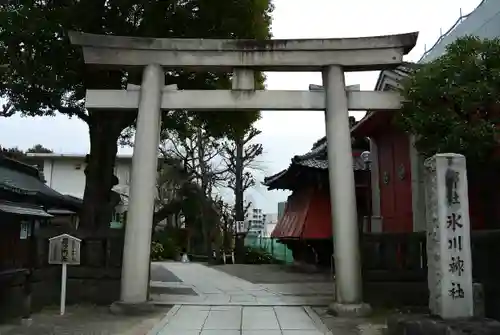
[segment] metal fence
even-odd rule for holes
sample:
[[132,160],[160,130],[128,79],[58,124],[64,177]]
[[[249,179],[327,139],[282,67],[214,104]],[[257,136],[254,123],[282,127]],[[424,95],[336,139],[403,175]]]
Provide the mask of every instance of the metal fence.
[[267,237],[262,237],[254,235],[247,235],[245,239],[245,246],[259,248],[264,249],[272,255],[276,259],[284,262],[287,264],[293,263],[293,259],[292,252],[287,246],[279,242],[275,239]]

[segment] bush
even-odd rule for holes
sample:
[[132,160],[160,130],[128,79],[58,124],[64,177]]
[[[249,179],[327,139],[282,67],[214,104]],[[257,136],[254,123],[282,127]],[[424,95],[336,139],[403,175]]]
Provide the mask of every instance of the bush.
[[159,261],[169,259],[176,260],[179,255],[181,250],[175,241],[171,238],[166,238],[159,241],[153,241],[151,245],[151,259],[154,261]]
[[246,246],[245,254],[244,263],[249,264],[270,264],[275,263],[275,262],[272,256],[266,249],[257,247],[250,247]]
[[162,244],[156,241],[152,241],[151,246],[151,257],[152,261],[160,261],[164,259],[162,256],[162,255],[164,252],[164,248]]

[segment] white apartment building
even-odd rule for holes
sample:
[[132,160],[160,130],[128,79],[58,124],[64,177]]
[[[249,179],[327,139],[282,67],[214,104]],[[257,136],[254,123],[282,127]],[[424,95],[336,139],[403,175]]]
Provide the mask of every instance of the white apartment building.
[[248,227],[248,233],[252,235],[259,235],[263,237],[270,237],[272,231],[277,223],[278,217],[278,213],[263,213],[262,209],[255,207],[251,205],[248,209],[246,215],[245,226]]
[[[45,182],[48,186],[63,194],[83,199],[84,194],[86,177],[85,172],[85,155],[81,154],[34,153],[28,153],[28,163],[34,165],[38,165],[44,174]],[[118,184],[114,186],[112,190],[121,195],[121,201],[115,208],[115,212],[111,224],[112,227],[120,227],[124,220],[124,214],[128,208],[129,189],[130,183],[132,163],[132,155],[117,155],[115,161],[114,174],[118,179]],[[156,226],[159,229],[167,224],[166,218]]]
[[257,208],[251,205],[248,209],[245,218],[245,226],[248,227],[248,233],[254,235],[252,234],[258,235],[262,234],[264,230],[264,215],[261,208]]
[[[42,170],[47,185],[62,194],[71,196],[83,199],[84,194],[86,177],[85,172],[85,155],[81,154],[34,153],[28,153],[28,162],[33,165],[37,165]],[[121,195],[121,202],[116,206],[110,226],[118,229],[122,228],[128,206],[129,187],[131,170],[132,155],[117,155],[115,163],[114,174],[118,179],[118,183],[112,190]]]
[[[85,155],[79,154],[36,153],[28,153],[27,156],[33,159],[32,163],[40,166],[43,172],[46,184],[60,193],[70,195],[82,199],[84,194],[85,186]],[[114,187],[114,191],[121,194],[125,197],[128,197],[132,159],[132,155],[118,155],[116,158],[114,173],[120,182]]]

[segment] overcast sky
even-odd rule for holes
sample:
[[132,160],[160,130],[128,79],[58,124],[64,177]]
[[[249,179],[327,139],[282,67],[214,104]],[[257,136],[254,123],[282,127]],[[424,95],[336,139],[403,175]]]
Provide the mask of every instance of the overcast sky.
[[[272,28],[274,38],[330,38],[367,36],[404,33],[415,31],[420,31],[418,44],[405,60],[417,62],[424,50],[426,44],[428,49],[439,37],[441,27],[445,32],[458,19],[461,7],[464,14],[473,10],[481,1],[477,0],[351,0],[345,1],[323,0],[274,0],[275,7]],[[263,132],[257,139],[264,147],[264,154],[260,159],[263,172],[256,175],[259,181],[288,167],[292,156],[307,152],[315,141],[325,134],[323,112],[287,111],[262,111],[262,119],[255,125]],[[78,153],[85,154],[89,151],[88,128],[85,123],[75,118],[69,119],[65,117],[41,118],[24,118],[15,116],[7,119],[0,118],[0,145],[7,147],[18,147],[24,150],[36,144],[41,144],[59,153]],[[321,84],[321,75],[317,73],[269,73],[267,82],[268,90],[307,90],[310,83]],[[248,198],[265,212],[277,213],[277,201],[287,200],[288,192],[268,191],[262,186],[258,186],[249,192]],[[362,90],[373,90],[379,72],[347,73],[346,85],[360,84]],[[121,148],[119,153],[132,153],[131,148]],[[362,117],[363,113],[352,113],[358,119]]]

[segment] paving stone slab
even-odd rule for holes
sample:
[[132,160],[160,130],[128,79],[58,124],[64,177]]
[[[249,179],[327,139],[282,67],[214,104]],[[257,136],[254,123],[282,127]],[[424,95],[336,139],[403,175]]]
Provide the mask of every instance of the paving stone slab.
[[150,289],[150,293],[153,294],[158,294],[179,295],[184,295],[195,296],[199,295],[191,288],[183,287],[167,287],[151,286]]

